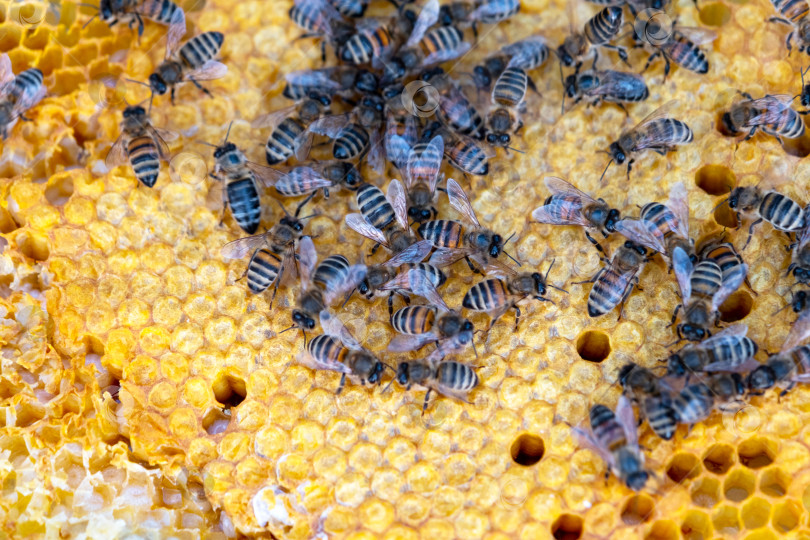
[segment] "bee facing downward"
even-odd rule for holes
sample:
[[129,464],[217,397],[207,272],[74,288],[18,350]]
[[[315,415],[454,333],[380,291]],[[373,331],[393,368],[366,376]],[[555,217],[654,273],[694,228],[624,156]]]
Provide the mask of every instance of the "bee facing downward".
[[123,120],[121,124],[121,134],[109,151],[105,159],[105,163],[108,169],[112,169],[122,164],[128,160],[132,167],[136,177],[145,187],[153,187],[158,177],[160,166],[160,160],[166,161],[170,159],[169,150],[165,140],[173,140],[177,137],[175,133],[153,127],[150,121],[148,112],[141,105],[127,106],[123,113]]
[[171,100],[174,105],[176,86],[184,82],[191,82],[210,97],[210,91],[201,85],[199,81],[211,80],[223,77],[227,72],[227,66],[213,59],[218,55],[224,40],[224,35],[219,32],[204,32],[193,37],[184,43],[180,48],[176,49],[177,43],[169,40],[167,44],[166,58],[149,77],[149,84],[156,95],[163,95],[171,88]]

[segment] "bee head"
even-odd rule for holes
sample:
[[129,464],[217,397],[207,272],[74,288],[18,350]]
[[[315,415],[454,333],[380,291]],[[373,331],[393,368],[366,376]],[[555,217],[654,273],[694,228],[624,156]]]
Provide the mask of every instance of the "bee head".
[[436,67],[431,69],[423,71],[420,76],[423,81],[428,82],[435,77],[445,74],[444,69],[440,67]]
[[474,330],[474,327],[472,322],[466,319],[464,319],[462,324],[461,327],[461,331],[464,332],[470,332]]
[[626,159],[626,155],[621,147],[617,142],[613,142],[610,146],[608,152],[613,160],[618,164],[623,164]]
[[293,310],[292,316],[292,320],[295,326],[304,330],[310,330],[314,329],[316,324],[314,319],[310,317],[306,314],[301,311],[296,309],[297,310]]
[[636,471],[628,475],[626,479],[626,485],[631,489],[635,491],[639,491],[644,488],[649,478],[649,472],[642,470]]
[[384,370],[384,365],[378,361],[374,363],[374,364],[370,374],[369,373],[368,382],[371,384],[378,384],[381,380],[382,374]]
[[729,208],[733,209],[733,210],[738,208],[740,203],[740,197],[743,191],[743,189],[739,187],[735,187],[730,193],[728,199],[728,204]]
[[667,368],[666,375],[671,376],[680,377],[685,375],[687,368],[685,364],[679,354],[675,353],[670,356],[667,361]]
[[624,243],[624,247],[630,249],[643,256],[647,254],[647,249],[643,246],[632,241],[629,240]]
[[297,232],[301,232],[303,229],[303,223],[299,220],[292,216],[285,216],[280,219],[280,224],[288,227],[292,229]]
[[364,279],[357,287],[357,289],[360,294],[365,296],[368,295],[370,288],[369,284],[367,279]]
[[535,294],[540,295],[544,295],[547,291],[544,279],[542,275],[538,272],[534,272],[531,276],[533,281]]
[[681,335],[686,339],[690,341],[699,342],[708,337],[708,331],[702,327],[688,323],[683,324],[679,325],[678,330]]
[[356,88],[362,92],[372,93],[377,91],[379,87],[379,80],[376,74],[367,70],[363,69],[358,72],[355,81]]
[[623,387],[626,383],[628,378],[631,372],[634,370],[635,366],[636,365],[631,362],[624,365],[620,370],[618,376],[619,382]]
[[730,373],[733,382],[735,394],[739,396],[744,394],[746,389],[744,377],[739,373]]
[[167,86],[164,80],[156,73],[152,73],[149,77],[149,84],[152,89],[156,94],[161,95],[165,94],[167,90]]
[[400,57],[393,57],[386,63],[384,74],[381,81],[384,84],[389,84],[400,80],[404,77],[407,70],[406,68],[405,61]]
[[407,387],[410,379],[410,366],[408,362],[401,362],[398,366],[397,373],[395,378],[398,384],[402,385]]
[[432,218],[433,214],[432,210],[429,208],[422,208],[414,206],[408,207],[408,216],[416,222],[423,222],[428,221]]
[[605,221],[605,229],[611,232],[615,232],[615,228],[616,224],[621,218],[619,209],[609,209],[607,217]]
[[214,154],[215,160],[230,152],[236,150],[236,146],[233,142],[228,142],[221,146],[219,146],[215,149]]
[[343,182],[348,188],[352,190],[356,190],[362,183],[362,178],[359,172],[353,164],[349,163],[344,163]]
[[725,112],[721,118],[722,124],[725,130],[731,135],[735,135],[739,132],[734,123],[731,116],[731,112]]
[[113,18],[113,4],[112,0],[101,0],[99,4],[99,11],[101,19],[106,21]]
[[[795,294],[793,300],[792,304],[792,308],[796,313],[803,311],[807,304],[810,297],[806,291],[802,290]],[[795,270],[794,273],[795,276]]]
[[[797,266],[793,271],[794,276],[799,283],[803,283],[805,284],[810,283],[810,269],[805,268]],[[805,293],[802,290],[801,293]]]
[[[570,67],[574,65],[574,59],[567,49],[565,42],[557,48],[556,52],[560,62],[566,67]],[[568,78],[575,78],[575,76],[573,75]]]
[[[623,7],[619,5],[613,5],[607,7],[607,13],[611,21],[617,21],[621,19],[623,15]],[[657,1],[660,3],[660,0],[653,0],[654,2]],[[659,8],[653,8],[656,9],[661,9]]]
[[133,106],[129,106],[124,109],[123,114],[123,118],[128,118],[144,116],[146,112],[144,108],[138,105]]
[[387,101],[397,97],[401,96],[404,90],[404,86],[400,83],[394,83],[383,87],[382,94],[383,98]]
[[775,382],[772,370],[768,365],[763,365],[754,369],[747,377],[746,385],[749,390],[766,390],[772,387]]
[[502,237],[498,234],[493,234],[491,240],[489,247],[489,255],[492,257],[497,258],[502,250],[503,242]]
[[485,66],[480,65],[473,68],[473,78],[475,82],[478,87],[487,88],[491,87],[492,79],[491,75],[489,71]]
[[566,94],[569,98],[573,98],[576,96],[577,88],[577,79],[575,75],[570,75],[566,77],[564,86]]
[[442,5],[439,11],[438,22],[443,26],[449,26],[453,24],[454,20],[453,14],[451,10],[451,6],[448,4],[444,4],[446,5]]

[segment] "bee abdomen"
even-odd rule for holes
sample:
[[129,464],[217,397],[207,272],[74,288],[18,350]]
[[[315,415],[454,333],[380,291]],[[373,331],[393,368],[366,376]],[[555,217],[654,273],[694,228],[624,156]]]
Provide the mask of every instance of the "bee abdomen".
[[676,34],[673,39],[666,44],[664,48],[668,53],[673,62],[686,69],[700,74],[704,74],[708,72],[709,66],[708,59],[703,51],[691,41],[684,36]]
[[709,260],[704,260],[696,264],[690,279],[692,295],[707,297],[713,296],[719,289],[722,283],[723,277],[722,271],[716,262]]
[[417,232],[423,238],[430,241],[435,247],[457,248],[461,246],[463,229],[461,224],[457,222],[448,220],[431,220],[420,225]]
[[672,408],[670,399],[659,396],[654,397],[649,397],[644,400],[644,413],[651,428],[656,435],[665,440],[671,440],[677,428],[678,422],[678,416]]
[[595,437],[599,441],[611,451],[616,449],[626,444],[626,438],[623,429],[616,419],[614,413],[607,407],[601,404],[595,404],[590,411],[590,418],[591,428]]
[[171,23],[175,13],[179,8],[172,2],[168,0],[146,0],[142,5],[143,10],[142,15],[155,21],[160,23],[167,24]]
[[484,126],[484,119],[472,105],[468,100],[457,99],[459,100],[441,100],[438,109],[440,115],[454,131],[464,135],[480,138],[482,130]]
[[509,107],[517,107],[523,100],[526,94],[528,77],[525,71],[519,68],[511,67],[507,67],[497,80],[493,88],[492,95],[493,102]]
[[43,74],[39,69],[31,68],[20,73],[15,77],[11,94],[18,99],[22,97],[26,93],[34,94],[41,86],[43,82]]
[[800,137],[805,133],[805,125],[800,115],[794,110],[789,108],[782,111],[780,115],[780,120],[764,127],[764,131],[784,138],[793,139]]
[[589,42],[595,45],[601,45],[610,42],[619,32],[623,23],[623,12],[622,7],[618,5],[606,7],[587,22],[584,28],[584,32]]
[[440,26],[427,32],[421,40],[420,44],[426,56],[439,51],[456,49],[463,40],[464,36],[461,30],[453,26]]
[[617,273],[608,267],[595,281],[589,294],[588,303],[588,312],[591,317],[596,317],[609,312],[621,302],[626,291],[618,284],[621,278]]
[[313,274],[312,281],[320,286],[326,291],[331,290],[335,285],[344,281],[350,267],[349,261],[343,255],[333,255],[324,259],[316,268]]
[[412,335],[428,333],[434,325],[436,314],[435,309],[429,306],[419,305],[411,305],[397,311],[392,315],[391,320],[392,327],[399,333]]
[[205,32],[194,37],[187,42],[180,48],[179,53],[182,60],[189,66],[193,68],[199,68],[206,62],[212,59],[218,54],[224,40],[224,35],[219,32]]
[[419,270],[427,276],[429,280],[435,288],[441,287],[446,281],[446,275],[438,268],[428,263],[409,263],[401,266],[398,270],[398,272],[406,272],[412,269]]
[[720,339],[709,351],[713,358],[713,362],[730,362],[734,364],[742,362],[754,356],[758,349],[757,345],[748,337],[737,338],[732,336],[727,336]]
[[488,174],[488,158],[486,154],[482,149],[475,145],[458,140],[447,149],[448,160],[452,166],[466,173],[481,176]]
[[229,182],[226,187],[229,206],[234,219],[245,232],[249,234],[254,234],[258,228],[261,218],[261,205],[258,192],[253,177],[248,177]]
[[713,403],[712,391],[705,385],[701,383],[688,386],[675,398],[673,407],[677,414],[680,423],[693,424],[705,419],[711,411]]
[[776,192],[769,192],[765,194],[760,205],[759,212],[762,217],[773,225],[776,229],[784,231],[797,231],[803,228],[804,222],[803,210],[800,205],[788,197]]
[[254,252],[248,264],[247,273],[248,287],[254,294],[258,294],[266,290],[278,277],[282,263],[282,259],[274,253],[266,249],[259,249]]
[[291,118],[285,118],[273,131],[268,139],[266,146],[266,157],[268,164],[273,165],[284,162],[294,153],[297,138],[303,133],[304,129],[297,121]]
[[346,17],[355,18],[361,17],[364,15],[367,5],[367,0],[329,0],[329,2],[338,12]]
[[640,220],[648,221],[654,224],[659,231],[665,236],[669,235],[679,224],[677,218],[667,206],[660,203],[655,202],[646,204],[642,209],[640,215]]
[[321,334],[310,339],[306,346],[307,351],[313,358],[322,363],[330,363],[341,362],[346,354],[346,350],[339,341],[329,335]]
[[482,14],[478,16],[478,21],[487,24],[494,24],[505,20],[515,15],[520,10],[521,4],[520,0],[490,0],[489,3],[490,9],[483,12]]
[[806,0],[771,0],[772,3],[777,11],[785,17],[794,22],[798,21],[808,13],[808,5]]
[[369,135],[365,128],[357,124],[352,124],[341,130],[333,145],[333,156],[339,160],[349,160],[359,156],[364,153],[368,147],[369,139]]
[[127,147],[129,159],[135,175],[138,180],[148,187],[153,187],[158,177],[160,164],[158,149],[153,139],[147,136],[139,136],[130,140]]
[[492,311],[500,308],[506,304],[508,296],[506,285],[501,279],[487,279],[473,286],[466,294],[463,299],[462,304],[465,308],[476,311]]
[[472,368],[464,364],[452,361],[446,361],[438,365],[437,372],[437,380],[440,385],[453,390],[462,392],[472,390],[477,386],[479,381],[477,375]]
[[394,222],[395,216],[393,208],[380,189],[370,184],[365,183],[358,188],[356,196],[357,203],[362,215],[376,228],[382,230],[386,228]]

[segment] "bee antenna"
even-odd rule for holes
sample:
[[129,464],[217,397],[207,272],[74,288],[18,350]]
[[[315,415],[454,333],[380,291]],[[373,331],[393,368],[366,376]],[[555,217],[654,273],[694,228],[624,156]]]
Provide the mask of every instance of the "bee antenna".
[[347,295],[345,300],[341,307],[341,309],[345,308],[346,305],[353,295],[356,290],[356,287],[352,289],[348,295]]
[[522,263],[521,263],[517,260],[505,250],[502,250],[503,253],[509,257],[518,267],[522,266]]
[[227,132],[226,131],[226,136],[222,144],[224,144],[223,145],[227,143],[232,126],[233,122],[233,119],[229,124]]
[[[392,378],[388,384],[384,387],[381,393],[384,393],[391,387],[395,380],[395,378]],[[386,365],[388,368],[387,364],[383,364]]]
[[475,347],[474,339],[472,339],[471,342],[474,352],[477,361],[478,358],[479,360],[479,354],[478,356],[476,345]]
[[728,198],[726,198],[722,200],[711,210],[714,211],[718,209],[718,208],[724,204],[727,204],[728,202]]
[[525,154],[525,151],[520,150],[510,146],[505,147],[509,150],[511,150],[518,153]]
[[562,288],[555,286],[552,284],[546,283],[546,287],[547,286],[562,292],[566,294],[568,294],[570,293],[566,290]]
[[397,370],[390,365],[384,362],[380,362],[380,364],[392,371],[395,372]]
[[137,84],[148,87],[151,89],[150,85],[141,81],[136,80],[127,78],[125,80],[129,82]]
[[317,216],[321,214],[315,213],[302,217],[298,217],[297,219],[299,220],[303,220],[312,218]]
[[556,259],[552,259],[551,265],[549,267],[543,279],[544,282],[546,282],[549,274],[554,265],[556,261]]
[[296,328],[296,325],[293,325],[289,327],[284,329],[279,332],[279,335],[292,329]]
[[[101,12],[94,14],[82,27],[82,29],[86,28],[93,20],[99,17],[100,13]],[[89,4],[78,4],[80,5],[84,5],[90,7],[92,7],[98,9],[96,7]]]
[[[558,57],[558,62],[561,84],[563,88],[561,108],[561,115],[565,114],[565,107],[564,109],[566,91],[564,78],[563,76],[562,63]],[[559,58],[559,53],[558,56]]]
[[284,206],[280,201],[276,200],[276,201],[287,217],[291,217],[289,213]]
[[774,316],[789,307],[791,307],[792,303],[789,303],[787,304],[778,310],[772,313],[772,316]]
[[217,148],[219,147],[216,145],[205,141],[197,140],[196,143],[206,145],[210,147]]
[[[602,174],[600,177],[600,183],[601,183],[608,169],[613,162],[613,161],[612,157],[609,161]],[[603,152],[605,151],[601,151],[599,152]]]
[[669,348],[685,340],[683,339],[685,338],[680,338],[675,341],[671,343],[667,344],[664,345],[664,347],[668,349]]

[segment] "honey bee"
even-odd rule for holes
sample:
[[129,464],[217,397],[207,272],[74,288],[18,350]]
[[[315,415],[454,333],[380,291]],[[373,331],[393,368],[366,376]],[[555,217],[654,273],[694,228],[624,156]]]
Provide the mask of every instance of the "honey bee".
[[521,7],[521,0],[479,0],[475,1],[464,0],[460,1],[453,1],[442,6],[438,15],[438,19],[441,25],[446,26],[456,25],[465,27],[471,26],[475,37],[478,38],[478,24],[496,24],[510,18],[519,12]]
[[379,79],[373,72],[353,66],[337,66],[311,70],[303,70],[295,71],[285,75],[286,83],[282,93],[287,98],[297,101],[313,97],[324,95],[331,97],[342,95],[373,93],[379,89]]
[[727,298],[741,286],[747,273],[747,265],[743,264],[740,270],[724,275],[718,264],[712,260],[701,260],[694,266],[684,250],[676,247],[673,253],[673,266],[681,292],[682,304],[676,307],[673,317],[674,322],[680,309],[683,308],[683,322],[678,325],[677,330],[679,338],[691,341],[701,341],[711,335],[710,327],[718,320],[718,308]]
[[788,269],[788,273],[792,273],[798,284],[810,284],[810,223],[806,223],[798,234],[795,242],[788,247],[792,250],[792,259]]
[[259,117],[252,122],[252,128],[273,127],[265,148],[266,160],[269,165],[276,165],[285,161],[294,155],[300,160],[304,160],[309,153],[311,142],[311,138],[308,126],[329,112],[332,100],[326,95],[315,95],[302,100],[292,106],[281,109]]
[[353,164],[340,161],[324,161],[300,164],[286,169],[271,169],[272,172],[265,175],[267,185],[272,185],[278,194],[285,197],[295,197],[305,195],[322,190],[325,198],[329,198],[329,190],[340,187],[355,191],[363,184],[363,180],[359,172]]
[[599,251],[603,251],[602,247],[590,234],[589,229],[600,232],[605,239],[612,233],[616,232],[616,227],[620,220],[620,210],[611,207],[601,198],[597,200],[581,191],[568,182],[558,177],[546,176],[543,181],[551,194],[546,200],[543,206],[539,207],[532,212],[532,217],[535,222],[556,225],[572,225],[585,227],[585,236]]
[[704,260],[710,260],[716,262],[721,269],[723,281],[741,279],[751,288],[750,284],[747,279],[746,268],[743,264],[743,260],[731,243],[722,241],[725,239],[725,233],[720,236],[710,240],[700,247],[699,254],[699,259]]
[[[473,69],[473,80],[478,88],[489,91],[493,82],[498,79],[507,67],[518,68],[528,71],[538,68],[545,63],[549,55],[549,50],[546,39],[539,35],[534,35],[524,39],[505,46],[496,53],[487,57],[484,62]],[[537,93],[536,85],[529,77],[526,81],[530,89]]]
[[717,371],[745,371],[759,365],[752,359],[758,350],[757,344],[746,336],[748,329],[746,324],[736,324],[726,328],[699,343],[688,345],[667,358],[666,375],[676,377],[688,377],[693,373]]
[[428,360],[400,362],[394,380],[409,391],[413,384],[427,388],[422,410],[423,416],[427,408],[430,395],[433,392],[468,403],[466,398],[467,394],[478,386],[479,382],[478,376],[470,366],[454,361],[443,361],[439,362]]
[[509,132],[517,133],[523,128],[523,123],[518,114],[525,112],[526,105],[524,100],[529,80],[525,71],[521,68],[507,67],[497,80],[492,90],[492,101],[495,107],[487,117],[487,128],[485,139],[489,144],[515,150],[509,146],[511,142],[511,136]]
[[213,59],[219,54],[225,36],[219,32],[205,32],[192,37],[176,50],[177,42],[167,41],[166,58],[149,77],[149,84],[155,94],[162,95],[171,87],[171,102],[174,104],[176,86],[184,82],[191,82],[207,95],[211,95],[210,91],[201,85],[199,81],[211,80],[224,77],[227,72],[227,66]]
[[444,177],[440,173],[441,166],[444,155],[444,141],[441,135],[436,135],[426,142],[419,142],[411,149],[409,153],[404,176],[408,205],[408,216],[418,224],[436,217],[437,212],[433,204],[437,183]]
[[[409,302],[411,294],[415,294],[414,285],[417,279],[428,279],[436,290],[445,283],[446,277],[442,270],[427,263],[412,261],[423,259],[429,253],[431,246],[425,251],[419,244],[415,244],[403,252],[394,256],[385,263],[368,267],[365,279],[357,286],[357,291],[369,300],[378,296],[388,296],[389,319],[393,314],[393,299],[396,294],[402,295]],[[423,273],[425,277],[412,275],[411,271]]]
[[754,136],[758,129],[775,137],[783,144],[782,138],[793,139],[803,136],[805,132],[805,126],[800,113],[790,108],[795,96],[785,95],[768,95],[755,100],[749,93],[740,93],[745,99],[733,104],[721,117],[722,124],[727,133],[735,136],[745,131],[748,132],[741,141],[746,141]]
[[371,0],[326,0],[342,15],[351,18],[359,18],[363,16]]
[[459,350],[468,344],[473,346],[474,328],[472,323],[457,312],[450,309],[438,293],[427,275],[421,272],[411,270],[408,274],[413,292],[429,301],[427,305],[410,305],[394,312],[390,319],[392,326],[400,335],[394,337],[389,343],[388,350],[394,352],[405,352],[419,349],[431,343],[436,343],[437,347],[433,354],[443,357],[450,352]]
[[653,27],[647,29],[656,34],[666,32],[666,40],[646,40],[655,50],[649,58],[642,72],[646,71],[655,59],[660,56],[665,60],[664,79],[669,75],[672,63],[690,71],[700,74],[706,74],[709,69],[709,62],[705,52],[699,48],[702,45],[710,43],[718,37],[716,32],[703,28],[678,26],[670,29],[656,28],[657,23],[651,20],[647,24]]
[[616,223],[615,227],[616,231],[633,241],[644,246],[649,249],[661,253],[671,260],[674,249],[678,247],[685,251],[693,263],[697,262],[695,251],[694,242],[689,235],[687,191],[683,183],[679,182],[672,186],[667,204],[662,204],[657,202],[649,203],[642,207],[639,219],[635,220],[624,219]]
[[644,457],[639,448],[637,426],[631,403],[627,397],[620,395],[615,413],[604,405],[596,404],[590,410],[590,430],[586,431],[577,427],[573,428],[574,433],[581,444],[597,454],[606,462],[615,476],[632,490],[638,491],[645,487],[651,473],[644,469]]
[[810,83],[805,83],[804,77],[810,71],[810,67],[807,69],[800,69],[800,72],[802,84],[802,89],[799,95],[800,103],[805,109],[810,108]]
[[[384,246],[396,255],[412,248],[413,257],[424,252],[423,258],[403,260],[402,263],[409,262],[420,262],[430,250],[431,243],[426,240],[417,242],[412,234],[407,221],[407,205],[404,191],[400,182],[393,179],[389,184],[387,197],[383,196],[381,191],[377,188],[365,183],[358,191],[357,200],[362,214],[353,213],[346,216],[345,220],[347,225],[360,234]],[[395,220],[397,225],[392,225]]]
[[304,351],[298,357],[301,362],[316,369],[332,371],[342,374],[336,394],[341,394],[347,377],[362,385],[368,384],[373,385],[380,384],[384,370],[387,366],[374,355],[360,345],[336,315],[324,309],[319,316],[324,333],[316,336],[309,340]]
[[289,17],[294,23],[306,32],[297,39],[313,38],[321,38],[321,60],[326,61],[326,45],[328,41],[336,49],[342,47],[354,34],[353,26],[344,21],[336,9],[326,0],[295,0],[289,11]]
[[637,74],[609,70],[605,71],[589,70],[568,76],[565,81],[565,95],[573,99],[575,104],[586,98],[589,105],[597,106],[603,101],[616,104],[626,112],[624,103],[640,102],[649,98],[649,90],[642,76]]
[[[570,34],[566,36],[563,42],[556,50],[561,66],[575,67],[578,72],[585,56],[592,51],[593,55],[593,68],[595,68],[598,58],[598,47],[615,50],[622,61],[628,65],[628,54],[624,47],[611,45],[610,41],[617,37],[624,24],[623,10],[621,6],[615,5],[608,5],[586,22],[581,33],[572,30]],[[574,3],[568,2],[567,6],[569,21],[575,21]]]
[[31,68],[23,71],[15,76],[13,72],[9,56],[5,53],[0,56],[0,133],[5,140],[18,119],[30,121],[25,115],[26,111],[41,101],[48,92],[43,84],[43,74],[39,69]]
[[771,0],[771,2],[780,16],[770,17],[769,21],[783,24],[791,27],[791,32],[787,35],[785,43],[789,53],[792,49],[791,41],[795,40],[798,46],[799,52],[805,52],[810,46],[810,18],[807,17],[808,11],[808,6],[806,0]]
[[449,164],[466,175],[485,176],[489,173],[489,160],[496,155],[491,149],[481,144],[475,139],[445,130],[440,130],[445,144],[445,154]]
[[106,156],[105,161],[106,166],[110,170],[128,161],[131,165],[136,178],[146,187],[153,187],[157,180],[160,168],[160,160],[169,161],[170,155],[166,140],[172,141],[177,138],[177,134],[172,132],[156,128],[152,125],[147,112],[141,105],[127,106],[123,112],[123,120],[121,124],[121,134],[112,146]]
[[314,192],[298,206],[294,215],[290,215],[282,205],[285,216],[267,232],[260,234],[241,238],[225,244],[221,250],[222,256],[226,259],[239,259],[245,257],[248,253],[253,252],[244,275],[248,281],[248,287],[252,293],[259,294],[265,291],[271,285],[275,286],[270,304],[271,306],[279,285],[285,276],[285,271],[294,265],[295,257],[295,244],[301,238],[304,226],[303,220],[313,216],[298,217],[303,207],[314,196]]
[[340,296],[347,294],[357,286],[365,277],[366,267],[362,265],[349,265],[347,259],[339,254],[328,257],[317,266],[317,254],[313,243],[310,237],[304,237],[299,241],[298,260],[298,266],[301,283],[301,290],[296,300],[296,306],[292,312],[292,327],[299,328],[304,332],[314,329],[317,324],[317,318]]
[[431,242],[437,249],[430,258],[429,263],[442,267],[451,264],[463,257],[470,268],[479,274],[481,272],[472,264],[471,257],[483,266],[498,265],[497,258],[502,252],[519,265],[517,261],[502,248],[512,236],[504,240],[501,235],[482,227],[477,219],[467,196],[458,183],[452,179],[447,179],[447,192],[451,206],[464,217],[472,227],[467,227],[459,222],[447,220],[434,220],[425,222],[420,225],[417,232],[423,238]]
[[810,337],[810,306],[810,295],[805,291],[799,291],[794,297],[793,301],[790,305],[794,311],[799,314],[798,318],[793,324],[783,344],[782,350],[789,350],[797,348],[808,337]]
[[385,131],[383,135],[383,143],[387,159],[391,161],[398,170],[405,170],[411,150],[418,140],[418,135],[416,117],[406,109],[402,100],[402,94],[405,88],[399,83],[387,86],[383,91],[383,97],[386,101],[385,110]]
[[739,223],[741,224],[740,216],[757,218],[751,223],[748,230],[748,238],[742,249],[744,250],[750,242],[754,227],[763,221],[770,223],[777,230],[788,233],[802,231],[805,226],[805,220],[804,209],[796,202],[789,197],[772,190],[764,191],[754,185],[753,187],[737,187],[732,190],[727,200],[728,207],[735,212]]
[[627,161],[627,171],[628,179],[636,155],[648,150],[652,150],[663,156],[670,152],[675,150],[678,145],[686,144],[693,141],[693,134],[687,123],[665,115],[676,105],[678,101],[671,101],[654,111],[633,128],[622,133],[618,140],[610,144],[607,152],[611,160],[607,166],[614,162],[620,165]]
[[545,297],[548,287],[554,288],[566,292],[562,289],[549,284],[547,278],[555,262],[553,260],[544,276],[537,272],[530,272],[518,273],[513,271],[507,272],[499,268],[495,269],[494,274],[500,273],[502,277],[494,278],[489,278],[476,284],[468,290],[462,301],[462,306],[468,310],[488,313],[492,318],[489,329],[491,329],[495,322],[510,309],[514,309],[516,313],[514,329],[516,333],[520,321],[521,311],[518,304],[529,298],[545,302],[555,302]]
[[130,29],[137,23],[137,30],[139,39],[143,34],[144,28],[143,17],[160,24],[168,25],[168,40],[175,43],[186,33],[185,15],[181,8],[169,0],[100,0],[98,7],[91,4],[80,3],[79,5],[90,7],[98,11],[84,26],[88,25],[92,20],[98,17],[110,27],[120,22],[126,22]]
[[641,396],[659,395],[663,390],[668,389],[661,377],[657,376],[652,370],[632,362],[629,362],[619,369],[618,377],[618,381],[623,389],[623,393],[634,400]]
[[387,21],[373,18],[365,18],[358,21],[351,36],[345,40],[339,50],[338,56],[345,64],[356,65],[370,64],[376,69],[384,69],[387,61],[398,48],[411,36],[420,37],[432,24],[431,19],[435,21],[435,17],[438,10],[438,0],[429,0],[418,15],[413,11],[402,6],[398,11],[396,15]]
[[594,283],[588,298],[588,313],[590,317],[597,317],[612,311],[617,305],[622,304],[619,319],[623,317],[623,305],[638,282],[638,275],[648,259],[646,248],[627,239],[616,251],[612,259],[603,258],[604,265],[592,279],[580,283]]
[[440,67],[422,73],[422,80],[432,85],[439,94],[439,101],[436,113],[440,120],[458,134],[480,140],[484,138],[484,120],[476,108],[465,95],[455,82]]
[[810,383],[810,345],[804,345],[791,348],[783,346],[779,353],[771,355],[765,363],[757,367],[747,375],[746,384],[750,395],[762,395],[769,389],[779,386],[783,388],[778,397],[781,397],[788,393],[797,383]]

